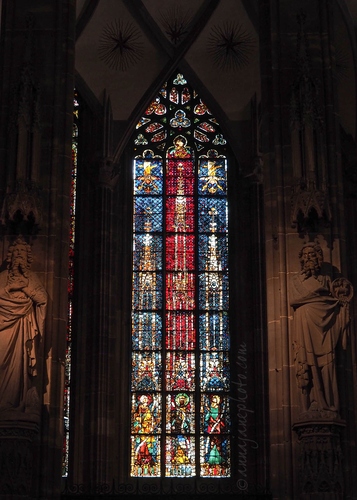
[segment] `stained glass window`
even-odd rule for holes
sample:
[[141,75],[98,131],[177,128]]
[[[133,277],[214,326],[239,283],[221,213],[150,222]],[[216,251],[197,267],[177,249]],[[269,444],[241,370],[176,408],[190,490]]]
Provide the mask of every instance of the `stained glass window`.
[[131,476],[183,478],[190,477],[217,478],[230,477],[230,447],[231,437],[229,397],[230,386],[229,353],[229,320],[227,166],[226,141],[217,121],[182,74],[178,74],[165,83],[138,123],[133,141],[135,153],[133,172],[134,205],[133,233],[132,331],[131,412]]
[[71,361],[72,339],[73,298],[74,272],[74,255],[75,233],[76,190],[78,155],[78,123],[79,105],[76,92],[75,91],[73,117],[72,146],[71,192],[70,193],[70,224],[69,247],[68,287],[68,303],[67,326],[67,341],[65,367],[64,409],[64,438],[63,449],[62,474],[65,478],[68,474],[69,444],[69,422],[70,400]]

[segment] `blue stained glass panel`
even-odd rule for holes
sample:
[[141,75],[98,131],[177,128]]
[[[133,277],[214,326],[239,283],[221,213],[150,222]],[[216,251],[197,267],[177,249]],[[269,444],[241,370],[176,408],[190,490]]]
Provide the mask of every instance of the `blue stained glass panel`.
[[162,198],[160,197],[156,198],[151,196],[136,196],[134,202],[134,231],[140,233],[151,231],[162,231]]
[[149,231],[158,232],[162,231],[163,215],[162,210],[163,206],[162,197],[140,196],[136,196],[134,202],[134,232],[145,232]]
[[134,351],[141,350],[152,350],[161,349],[162,335],[162,319],[159,314],[152,312],[134,312],[132,316],[132,348]]
[[162,305],[162,275],[154,272],[135,272],[133,275],[133,308],[137,310],[154,310],[161,309]]
[[227,312],[207,312],[204,314],[200,314],[199,319],[199,344],[201,350],[224,350],[228,351],[230,347],[230,339],[228,329],[229,322],[228,321],[229,316]]
[[134,270],[142,269],[149,270],[162,270],[162,237],[146,233],[147,234],[138,234],[134,235],[133,244],[133,264]]
[[138,352],[134,351],[132,357],[132,369],[136,379],[132,379],[132,391],[157,391],[161,389],[161,380],[160,378],[162,370],[161,361],[161,352]]
[[220,351],[216,352],[202,352],[201,355],[200,365],[201,387],[203,391],[229,391],[229,364],[228,353]]
[[202,310],[227,310],[229,302],[228,291],[228,276],[220,272],[208,272],[199,274],[199,308]]
[[208,197],[204,198],[200,197],[198,201],[198,207],[199,215],[198,226],[199,232],[213,232],[212,225],[214,223],[214,231],[219,233],[227,231],[228,213],[227,207],[227,203],[226,199],[220,199]]
[[198,183],[198,191],[199,195],[216,195],[226,196],[227,192],[226,160],[223,158],[204,158],[200,157]]
[[205,270],[216,271],[214,270],[224,271],[228,269],[228,244],[226,236],[221,236],[201,234],[199,237],[199,244],[198,248],[199,258],[199,271]]
[[153,158],[141,158],[135,160],[135,169],[134,190],[134,194],[162,194],[163,179],[162,176],[162,160]]

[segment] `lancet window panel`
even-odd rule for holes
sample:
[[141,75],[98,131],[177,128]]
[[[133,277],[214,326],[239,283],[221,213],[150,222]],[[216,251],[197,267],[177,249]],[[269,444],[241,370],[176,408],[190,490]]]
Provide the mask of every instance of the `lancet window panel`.
[[226,142],[216,119],[182,74],[178,73],[163,85],[138,122],[133,139],[134,156],[133,173],[134,214],[133,225],[131,417],[131,444],[130,473],[131,477],[208,478],[231,477],[231,425],[229,401],[230,381],[229,350],[229,294],[227,172]]
[[72,353],[72,334],[73,312],[73,298],[75,281],[74,276],[75,240],[76,230],[76,209],[77,187],[78,161],[78,149],[79,129],[78,125],[79,119],[79,102],[77,93],[75,90],[73,102],[73,127],[72,134],[71,179],[70,202],[70,219],[68,269],[68,282],[67,289],[68,293],[67,312],[67,330],[66,343],[65,366],[64,395],[63,403],[64,405],[64,436],[62,458],[62,476],[67,478],[69,469],[69,453],[70,411],[71,389]]

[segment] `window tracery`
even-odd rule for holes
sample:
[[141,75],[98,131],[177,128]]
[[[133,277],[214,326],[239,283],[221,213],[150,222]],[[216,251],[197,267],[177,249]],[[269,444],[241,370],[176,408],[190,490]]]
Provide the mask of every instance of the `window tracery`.
[[227,170],[226,142],[217,121],[182,74],[177,74],[162,87],[137,124],[134,140],[135,156],[133,170],[134,184],[133,259],[132,321],[131,424],[131,477],[230,477],[230,443],[231,437],[229,403],[230,374],[229,361],[229,320]]

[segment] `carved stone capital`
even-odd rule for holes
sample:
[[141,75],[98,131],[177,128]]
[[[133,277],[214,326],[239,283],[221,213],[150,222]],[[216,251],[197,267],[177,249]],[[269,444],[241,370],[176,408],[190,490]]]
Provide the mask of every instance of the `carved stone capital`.
[[291,224],[293,228],[298,228],[299,233],[313,231],[320,222],[322,222],[326,225],[329,225],[331,221],[331,211],[329,201],[328,193],[326,188],[317,189],[314,182],[310,182],[304,179],[300,179],[292,189],[291,200]]
[[32,471],[33,459],[32,444],[38,433],[38,424],[29,422],[15,422],[5,421],[0,421],[0,498],[30,498],[31,485],[32,481]]
[[18,179],[14,189],[10,191],[5,195],[1,209],[0,218],[0,223],[8,229],[11,234],[35,234],[39,231],[39,226],[42,221],[42,206],[41,187],[35,182],[24,179]]
[[343,498],[343,481],[341,439],[341,434],[345,427],[345,422],[341,420],[330,412],[330,415],[320,412],[310,412],[316,415],[304,414],[305,420],[301,420],[293,425],[293,429],[297,434],[299,442],[299,482],[301,489],[301,499],[317,498],[327,498],[322,495],[329,494],[328,498],[335,499]]

